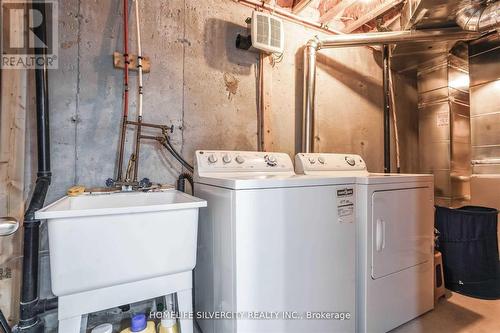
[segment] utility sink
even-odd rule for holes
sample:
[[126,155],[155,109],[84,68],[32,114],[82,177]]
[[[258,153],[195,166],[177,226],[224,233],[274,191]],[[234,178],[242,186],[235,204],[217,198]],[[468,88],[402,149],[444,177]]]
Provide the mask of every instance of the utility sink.
[[192,270],[195,266],[197,237],[198,209],[207,205],[205,201],[175,190],[167,190],[159,192],[127,192],[108,194],[86,194],[75,197],[65,197],[36,212],[35,217],[39,219],[47,219],[48,224],[52,290],[56,297],[83,292]]

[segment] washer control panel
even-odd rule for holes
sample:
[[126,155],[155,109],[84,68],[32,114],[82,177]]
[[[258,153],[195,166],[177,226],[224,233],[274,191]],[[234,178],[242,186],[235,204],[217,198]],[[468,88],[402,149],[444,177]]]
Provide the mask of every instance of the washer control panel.
[[367,173],[366,165],[363,159],[359,155],[349,154],[307,153],[298,153],[295,158],[295,170],[297,174],[312,174],[326,172],[353,173],[357,175],[363,175]]
[[197,173],[216,173],[239,172],[250,172],[273,173],[289,172],[293,173],[294,170],[292,161],[289,155],[284,153],[264,152],[232,151],[200,150],[195,152],[195,168]]

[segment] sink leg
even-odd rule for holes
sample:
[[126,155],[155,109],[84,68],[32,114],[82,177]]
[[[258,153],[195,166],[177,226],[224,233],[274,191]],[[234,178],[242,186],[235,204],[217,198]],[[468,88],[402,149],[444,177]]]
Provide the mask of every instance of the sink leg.
[[69,318],[59,320],[58,325],[58,332],[61,333],[80,333],[81,323],[81,316],[78,316]]
[[[192,298],[192,289],[187,289],[189,290],[184,290],[177,293],[178,304],[179,312],[187,315],[193,311]],[[189,319],[179,319],[180,325],[180,329],[181,333],[193,333],[193,321]]]

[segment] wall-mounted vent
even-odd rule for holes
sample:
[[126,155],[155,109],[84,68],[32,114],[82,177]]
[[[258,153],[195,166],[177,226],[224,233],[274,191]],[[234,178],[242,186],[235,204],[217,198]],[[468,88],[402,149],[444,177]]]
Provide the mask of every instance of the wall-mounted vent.
[[254,11],[252,16],[251,25],[252,46],[257,49],[269,53],[282,53],[284,49],[284,29],[282,20],[270,14],[262,12]]

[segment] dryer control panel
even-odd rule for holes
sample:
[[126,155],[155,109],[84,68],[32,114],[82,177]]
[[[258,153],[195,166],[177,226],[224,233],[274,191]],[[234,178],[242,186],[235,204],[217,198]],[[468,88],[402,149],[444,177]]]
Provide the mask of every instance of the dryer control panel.
[[298,153],[295,158],[295,170],[297,174],[307,174],[311,175],[316,174],[324,174],[325,172],[350,175],[360,176],[364,176],[368,174],[365,162],[359,155],[351,154],[316,153]]
[[294,173],[293,163],[289,155],[285,153],[263,152],[235,151],[198,150],[195,154],[195,171],[197,174],[210,173],[222,173],[245,172],[250,173],[257,172],[270,174],[279,173]]

